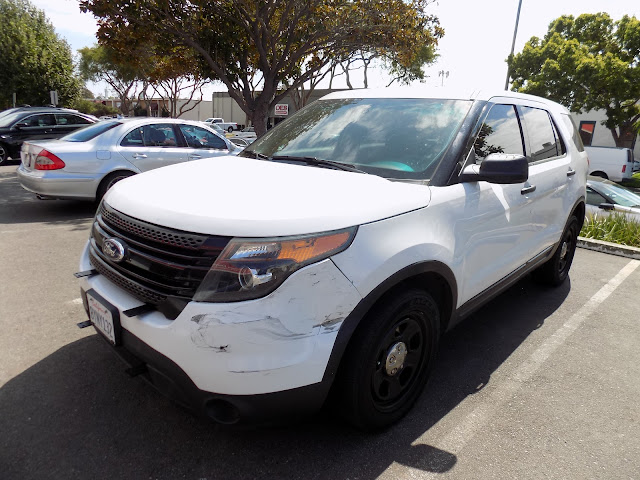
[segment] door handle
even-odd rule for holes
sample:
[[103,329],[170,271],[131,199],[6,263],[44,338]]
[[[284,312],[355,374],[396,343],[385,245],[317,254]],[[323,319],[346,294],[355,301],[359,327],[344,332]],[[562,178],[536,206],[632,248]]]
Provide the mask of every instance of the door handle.
[[193,154],[189,155],[189,158],[192,159],[198,159],[202,158],[202,156],[197,154]]
[[532,186],[525,187],[521,189],[521,194],[525,195],[526,194],[531,193],[536,190],[536,186],[534,185],[530,185]]
[[570,177],[576,174],[576,171],[574,170],[570,167],[568,171],[567,172],[567,176]]
[[147,156],[146,154],[142,154],[137,153],[133,154],[133,156],[134,159],[147,158]]

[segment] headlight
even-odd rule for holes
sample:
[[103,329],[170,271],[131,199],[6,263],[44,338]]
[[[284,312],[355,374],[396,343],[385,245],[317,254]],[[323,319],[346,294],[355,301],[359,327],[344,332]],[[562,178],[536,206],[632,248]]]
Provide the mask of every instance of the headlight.
[[209,302],[228,302],[248,300],[262,297],[270,293],[283,283],[286,278],[299,269],[307,265],[323,260],[344,250],[350,245],[355,235],[356,227],[342,230],[302,236],[261,239],[248,239],[236,238],[232,239],[214,263],[194,296],[194,301]]

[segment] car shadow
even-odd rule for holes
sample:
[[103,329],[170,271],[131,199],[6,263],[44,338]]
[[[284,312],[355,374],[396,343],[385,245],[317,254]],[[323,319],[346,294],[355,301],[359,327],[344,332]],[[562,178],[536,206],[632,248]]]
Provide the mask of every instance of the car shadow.
[[28,192],[21,187],[15,172],[16,168],[11,168],[3,163],[0,169],[0,225],[35,223],[43,223],[51,225],[69,225],[84,229],[88,227],[87,223],[95,215],[96,206],[95,202],[86,202],[67,200],[40,200],[36,198],[35,194]]
[[[107,478],[202,479],[227,478],[374,479],[395,463],[428,472],[448,472],[459,461],[455,454],[415,441],[467,398],[490,383],[492,375],[528,337],[534,331],[544,326],[544,321],[562,305],[571,288],[569,281],[557,289],[543,288],[527,278],[484,307],[443,338],[438,362],[429,386],[408,416],[384,432],[369,434],[354,430],[329,411],[325,411],[299,424],[268,428],[224,429],[202,422],[161,396],[139,379],[130,379],[124,373],[124,367],[102,339],[92,335],[66,345],[7,382],[0,390],[0,464],[5,478]],[[76,322],[82,319],[58,319]]]

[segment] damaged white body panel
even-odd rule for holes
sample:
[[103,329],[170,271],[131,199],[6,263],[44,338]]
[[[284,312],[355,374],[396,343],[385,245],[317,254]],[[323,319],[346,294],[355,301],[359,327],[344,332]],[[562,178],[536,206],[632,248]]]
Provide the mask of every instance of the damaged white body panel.
[[[161,312],[153,311],[131,318],[120,314],[122,327],[165,355],[183,369],[200,389],[222,394],[237,395],[259,394],[290,389],[319,382],[322,378],[341,323],[362,297],[331,260],[325,260],[296,272],[278,289],[266,297],[246,302],[226,303],[191,302],[174,321],[169,321]],[[121,311],[139,306],[139,301],[101,276],[81,279],[83,290],[96,289],[110,304],[120,306]],[[86,247],[80,265],[81,270],[91,269]]]

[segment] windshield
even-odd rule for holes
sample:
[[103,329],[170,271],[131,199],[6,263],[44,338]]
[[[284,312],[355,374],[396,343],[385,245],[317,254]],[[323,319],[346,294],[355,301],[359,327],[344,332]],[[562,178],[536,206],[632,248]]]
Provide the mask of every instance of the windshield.
[[8,127],[21,118],[25,116],[25,111],[21,110],[17,110],[0,116],[0,127]]
[[81,128],[61,138],[62,141],[77,142],[85,142],[91,140],[101,134],[121,124],[121,122],[115,121],[102,121]]
[[429,179],[457,132],[471,106],[472,101],[432,99],[386,99],[354,99],[320,100],[309,105],[256,141],[241,154],[242,156],[279,157],[309,157],[352,165],[360,170],[388,178],[403,179]]
[[640,195],[614,184],[602,182],[597,182],[595,187],[599,192],[608,197],[616,204],[627,207],[640,207]]

